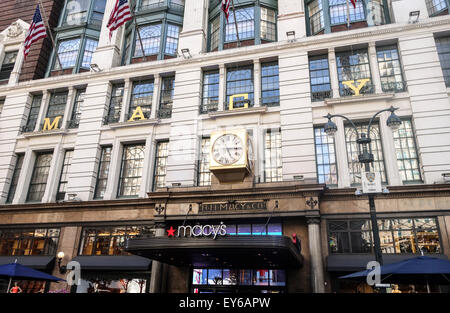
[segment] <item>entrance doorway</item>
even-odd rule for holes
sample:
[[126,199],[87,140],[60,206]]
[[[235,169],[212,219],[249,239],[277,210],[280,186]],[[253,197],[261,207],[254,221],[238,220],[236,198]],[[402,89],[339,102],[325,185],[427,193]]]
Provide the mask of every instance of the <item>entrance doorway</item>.
[[284,269],[250,269],[204,268],[202,269],[193,269],[192,274],[191,292],[196,293],[284,293],[286,289],[286,274]]

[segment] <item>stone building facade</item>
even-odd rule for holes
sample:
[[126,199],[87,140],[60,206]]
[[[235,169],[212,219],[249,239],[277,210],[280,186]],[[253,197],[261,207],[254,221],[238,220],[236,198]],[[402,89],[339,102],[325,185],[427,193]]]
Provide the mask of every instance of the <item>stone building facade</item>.
[[[218,0],[197,0],[131,1],[136,19],[110,35],[106,25],[116,1],[43,1],[55,41],[55,49],[48,39],[36,43],[25,63],[20,48],[35,7],[18,1],[7,1],[10,14],[2,13],[0,51],[5,60],[8,52],[19,51],[1,70],[6,79],[0,90],[0,262],[17,261],[62,277],[69,261],[80,262],[83,284],[71,289],[75,292],[207,292],[216,291],[309,292],[356,291],[359,287],[343,283],[336,277],[363,268],[373,257],[373,241],[367,196],[357,192],[361,187],[361,172],[357,157],[357,132],[364,133],[373,114],[393,106],[403,123],[396,132],[387,126],[389,111],[378,114],[371,132],[374,167],[389,192],[375,195],[384,260],[388,263],[424,253],[448,259],[450,248],[450,131],[449,74],[450,44],[448,0],[361,0],[351,9],[349,26],[345,1],[235,0],[239,47],[232,14],[227,22]],[[211,136],[216,131],[228,132],[245,129],[250,138],[249,172],[243,182],[224,182],[209,171]],[[227,224],[228,234],[222,238],[168,238],[170,227]],[[356,131],[344,117],[333,118],[338,130],[332,139],[323,131],[327,113],[346,116],[355,123]],[[190,247],[184,254],[179,254],[184,243]],[[57,252],[65,252],[58,265]],[[61,283],[46,288],[62,289]],[[27,285],[29,291],[39,285]]]

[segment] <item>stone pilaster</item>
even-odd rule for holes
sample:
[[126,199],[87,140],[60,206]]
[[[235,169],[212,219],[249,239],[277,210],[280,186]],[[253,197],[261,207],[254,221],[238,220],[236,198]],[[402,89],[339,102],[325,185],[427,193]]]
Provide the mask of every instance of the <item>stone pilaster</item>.
[[320,218],[315,216],[313,217],[307,217],[308,230],[309,244],[310,255],[311,261],[311,279],[312,289],[314,293],[323,293],[325,292],[323,263],[322,258],[321,244],[320,233]]

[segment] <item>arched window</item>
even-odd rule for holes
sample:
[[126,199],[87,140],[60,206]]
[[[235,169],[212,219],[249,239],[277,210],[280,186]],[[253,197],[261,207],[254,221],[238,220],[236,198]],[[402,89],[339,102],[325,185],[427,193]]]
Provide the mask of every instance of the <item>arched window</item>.
[[225,15],[221,9],[221,0],[211,0],[209,10],[208,51],[214,51],[238,47],[238,39],[241,46],[255,45],[275,41],[277,40],[277,0],[250,1],[234,1],[235,10],[230,9],[229,17],[227,22]]

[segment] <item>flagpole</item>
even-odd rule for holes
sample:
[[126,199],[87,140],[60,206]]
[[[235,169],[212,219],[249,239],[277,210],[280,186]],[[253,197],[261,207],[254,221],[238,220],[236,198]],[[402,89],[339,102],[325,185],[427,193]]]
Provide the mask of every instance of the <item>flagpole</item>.
[[232,7],[234,18],[235,26],[236,30],[237,42],[237,47],[240,47],[241,46],[238,30],[238,28],[236,16],[234,4],[234,0],[231,0]]
[[350,28],[350,9],[349,0],[347,0],[347,28]]
[[135,29],[137,33],[138,38],[140,43],[141,49],[144,59],[145,63],[147,60],[147,59],[143,45],[142,39],[140,33],[139,28],[137,24],[136,18],[134,13],[137,5],[137,2],[134,7],[133,12],[130,12],[132,16],[134,25],[135,25]]
[[46,30],[48,30],[49,35],[51,39],[52,43],[59,65],[61,71],[63,71],[61,60],[60,60],[58,52],[56,48],[56,45],[47,19],[44,7],[41,0],[39,0],[39,4],[41,8],[42,13],[45,27],[46,27]]

